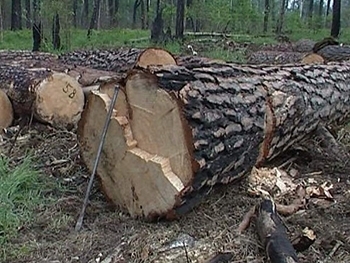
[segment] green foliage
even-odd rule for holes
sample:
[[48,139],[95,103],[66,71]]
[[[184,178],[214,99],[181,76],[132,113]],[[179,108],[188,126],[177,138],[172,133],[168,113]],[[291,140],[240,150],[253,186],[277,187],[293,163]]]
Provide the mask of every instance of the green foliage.
[[0,160],[0,249],[0,262],[8,262],[7,258],[17,253],[25,253],[29,251],[29,248],[25,246],[21,246],[16,249],[9,249],[9,241],[18,237],[20,229],[34,221],[35,211],[39,207],[47,203],[48,198],[43,196],[43,191],[49,186],[43,178],[32,166],[31,159],[28,157],[19,165],[15,167],[11,167],[8,160],[1,157]]

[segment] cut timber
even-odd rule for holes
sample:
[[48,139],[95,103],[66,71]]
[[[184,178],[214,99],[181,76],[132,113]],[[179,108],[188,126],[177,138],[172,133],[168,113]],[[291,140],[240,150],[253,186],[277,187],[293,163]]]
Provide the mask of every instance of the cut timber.
[[247,60],[248,64],[283,64],[296,63],[301,61],[305,54],[304,53],[296,52],[288,52],[268,51],[259,51],[252,53]]
[[266,199],[261,202],[257,209],[256,227],[261,242],[271,263],[295,263],[299,262],[297,256],[296,252],[288,238],[286,233],[286,229],[277,212],[275,204],[270,200]]
[[152,48],[141,49],[131,48],[110,49],[104,50],[84,50],[76,51],[61,55],[59,59],[62,63],[73,65],[71,64],[107,71],[111,71],[119,73],[125,73],[137,65],[137,66],[144,67],[148,65],[159,65],[176,64],[176,62],[172,55],[167,51],[163,49],[150,47]]
[[167,51],[163,49],[157,48],[147,48],[149,49],[145,49],[142,53],[141,52],[136,62],[136,66],[140,67],[145,68],[150,65],[176,65],[176,61],[174,57]]
[[[203,61],[202,67],[190,69],[178,66],[149,67],[148,70],[132,70],[124,81],[125,85],[119,93],[116,107],[116,117],[111,121],[117,131],[110,130],[98,173],[101,179],[105,193],[113,202],[126,208],[132,215],[152,219],[160,217],[171,217],[185,213],[191,209],[213,185],[220,183],[226,184],[240,179],[252,169],[277,156],[296,144],[312,136],[318,127],[349,119],[350,113],[350,65],[325,65],[245,66],[218,62],[205,64]],[[78,133],[82,157],[89,169],[91,169],[103,125],[96,123],[96,115],[105,116],[108,103],[100,94],[93,93],[87,103],[87,108],[80,122]]]
[[314,53],[310,53],[312,54],[309,54],[303,57],[301,61],[302,64],[323,64],[325,62],[322,56],[319,55]]
[[6,93],[1,90],[0,91],[0,135],[2,131],[2,129],[9,127],[12,123],[13,119],[13,110],[12,105]]
[[0,65],[0,74],[1,88],[6,91],[13,105],[14,112],[20,115],[33,115],[37,120],[51,124],[56,127],[64,128],[76,125],[80,118],[84,105],[84,95],[80,84],[73,78],[64,73],[56,73],[49,70],[37,69],[28,69],[18,66]]
[[345,46],[333,45],[328,45],[330,46],[326,46],[321,49],[317,51],[317,55],[318,54],[323,57],[326,62],[335,61],[345,61],[350,60],[350,47],[349,45]]

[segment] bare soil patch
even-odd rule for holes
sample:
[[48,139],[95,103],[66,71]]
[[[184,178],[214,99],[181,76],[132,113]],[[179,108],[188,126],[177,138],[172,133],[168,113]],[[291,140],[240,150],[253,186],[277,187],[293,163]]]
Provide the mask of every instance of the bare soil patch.
[[[245,180],[239,184],[215,187],[207,198],[191,212],[178,221],[150,223],[131,218],[121,210],[113,206],[105,199],[96,183],[93,190],[82,230],[78,233],[73,230],[80,211],[88,180],[89,174],[81,160],[75,134],[72,132],[58,131],[40,124],[33,124],[30,129],[22,131],[13,147],[11,155],[8,152],[13,140],[5,141],[1,147],[1,153],[11,158],[12,165],[16,165],[30,151],[34,155],[36,167],[46,176],[59,183],[60,187],[54,189],[46,194],[57,199],[51,206],[37,207],[35,223],[22,226],[17,239],[10,242],[15,246],[26,246],[30,251],[7,262],[64,262],[68,263],[81,262],[95,262],[99,258],[101,263],[110,254],[120,250],[111,262],[203,262],[212,255],[218,252],[233,252],[233,257],[230,262],[266,262],[263,249],[260,245],[253,225],[242,235],[235,234],[235,230],[246,212],[261,200],[247,195]],[[298,173],[294,180],[302,180],[311,177],[321,183],[327,181],[333,183],[332,193],[335,200],[327,205],[308,204],[305,210],[288,217],[283,217],[292,239],[306,227],[311,228],[317,236],[316,241],[308,250],[298,254],[301,262],[350,262],[350,191],[349,166],[327,159],[326,153],[316,151],[312,153],[292,151],[286,154],[287,158],[294,156],[298,158],[285,169],[296,169]],[[186,240],[188,249],[173,242],[178,239],[180,234],[182,240]],[[347,143],[350,137],[349,132],[344,132],[343,141]]]

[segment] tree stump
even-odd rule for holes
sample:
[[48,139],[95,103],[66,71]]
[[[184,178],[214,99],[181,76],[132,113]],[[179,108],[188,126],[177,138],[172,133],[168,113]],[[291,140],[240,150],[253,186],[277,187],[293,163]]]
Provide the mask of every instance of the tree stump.
[[27,69],[23,67],[6,65],[0,65],[0,74],[1,88],[6,91],[13,105],[14,112],[19,115],[32,115],[38,120],[52,125],[56,127],[65,128],[75,126],[79,119],[84,106],[84,95],[80,84],[73,78],[64,73],[58,73],[50,70],[36,69]]
[[[187,212],[200,201],[213,185],[230,183],[240,179],[252,169],[277,156],[297,143],[306,139],[313,134],[317,127],[349,119],[350,107],[350,65],[260,66],[249,67],[225,63],[203,63],[202,67],[190,69],[177,66],[148,67],[148,70],[132,70],[123,82],[117,101],[98,170],[104,192],[114,203],[127,209],[131,215],[153,220],[161,217],[174,218]],[[79,124],[78,135],[82,157],[89,169],[91,170],[110,99],[106,94],[95,92],[89,96],[86,109]]]

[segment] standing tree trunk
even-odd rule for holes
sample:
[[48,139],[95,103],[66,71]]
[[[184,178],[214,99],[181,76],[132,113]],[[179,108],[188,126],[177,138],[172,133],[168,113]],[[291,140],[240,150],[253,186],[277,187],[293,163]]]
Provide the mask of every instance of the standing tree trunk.
[[60,24],[59,15],[57,12],[53,19],[52,34],[52,39],[53,49],[58,50],[61,48],[60,33]]
[[282,30],[284,21],[284,17],[286,4],[286,0],[282,0],[281,2],[281,6],[279,18],[277,22],[276,30],[276,34],[278,35],[282,33]]
[[116,15],[118,11],[119,7],[119,0],[108,0],[108,11],[110,22],[109,20],[110,27],[112,27],[116,25],[117,23]]
[[28,29],[30,29],[32,24],[31,21],[31,1],[29,0],[25,0],[25,11],[26,27]]
[[341,7],[341,0],[333,0],[333,13],[331,31],[331,36],[335,38],[339,37],[340,27]]
[[21,0],[12,0],[11,20],[11,30],[22,30],[22,13]]
[[308,16],[308,21],[310,28],[312,25],[313,12],[314,6],[314,0],[309,0]]
[[324,4],[324,0],[320,0],[318,14],[320,17],[321,19],[323,15],[323,11],[324,9],[323,8]]
[[132,27],[135,28],[136,28],[136,23],[137,9],[140,5],[141,4],[141,0],[135,0],[133,7],[133,16]]
[[151,40],[156,43],[162,41],[163,37],[164,33],[163,35],[164,22],[162,16],[162,10],[160,6],[160,0],[157,0],[156,11],[156,16],[152,24],[151,35]]
[[40,22],[41,4],[40,0],[33,0],[33,23],[39,24],[38,23]]
[[2,42],[4,38],[3,34],[4,28],[3,24],[4,12],[4,0],[0,0],[0,42]]
[[144,0],[141,0],[141,29],[146,29],[147,27],[147,16]]
[[330,8],[331,0],[327,0],[326,14],[326,17],[328,17]]
[[89,39],[89,36],[90,38],[93,29],[97,29],[98,27],[98,17],[100,12],[101,0],[94,0],[94,5],[93,12],[91,18],[89,27],[87,35]]
[[73,0],[73,24],[74,27],[77,28],[78,22],[77,16],[78,4],[78,0]]
[[183,39],[184,31],[184,22],[185,4],[185,0],[177,0],[176,20],[176,26],[175,33],[175,37],[179,39]]
[[263,31],[265,33],[267,33],[268,27],[268,23],[270,8],[269,0],[265,0],[265,5],[264,16]]
[[83,6],[81,20],[82,25],[86,28],[88,27],[88,22],[89,24],[88,20],[89,14],[89,0],[83,0]]
[[32,31],[33,37],[33,47],[32,51],[40,51],[42,38],[42,26],[41,22],[37,23],[33,23]]

